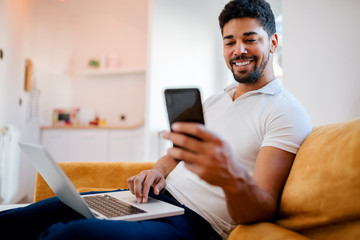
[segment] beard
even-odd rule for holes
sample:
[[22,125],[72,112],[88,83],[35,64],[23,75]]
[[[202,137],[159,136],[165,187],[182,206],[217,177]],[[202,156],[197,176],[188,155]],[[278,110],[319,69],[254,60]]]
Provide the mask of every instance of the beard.
[[[268,54],[266,61],[261,65],[258,68],[257,64],[258,60],[258,57],[255,56],[253,57],[240,56],[232,59],[230,61],[231,67],[233,62],[233,61],[246,59],[250,59],[254,61],[255,65],[255,66],[254,70],[247,75],[242,77],[236,75],[232,67],[231,71],[233,74],[234,79],[239,83],[245,83],[245,84],[257,82],[260,77],[265,69],[269,60],[270,54]],[[246,73],[244,72],[240,72],[241,74]]]

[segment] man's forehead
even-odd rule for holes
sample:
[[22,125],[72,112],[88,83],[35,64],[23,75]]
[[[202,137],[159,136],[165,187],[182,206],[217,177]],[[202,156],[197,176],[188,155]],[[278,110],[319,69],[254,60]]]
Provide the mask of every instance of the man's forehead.
[[[250,32],[245,32],[241,35],[245,37],[255,35],[261,35],[261,34],[257,32],[252,31]],[[229,35],[225,35],[224,34],[223,39],[231,39],[235,37],[234,35],[230,34]]]
[[231,20],[224,25],[223,32],[223,37],[225,38],[229,38],[226,36],[240,36],[238,35],[244,36],[248,36],[256,34],[259,35],[263,35],[267,33],[265,31],[258,20],[254,18],[237,18]]

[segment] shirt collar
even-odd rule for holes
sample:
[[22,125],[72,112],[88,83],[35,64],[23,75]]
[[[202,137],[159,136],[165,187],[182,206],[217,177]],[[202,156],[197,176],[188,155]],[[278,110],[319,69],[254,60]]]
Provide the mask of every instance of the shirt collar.
[[[279,92],[282,87],[280,80],[281,79],[276,78],[263,87],[257,90],[249,91],[252,93],[261,93],[270,95],[274,95],[278,92]],[[231,95],[232,96],[237,88],[239,84],[240,83],[234,82],[236,83],[233,83],[224,88],[224,91]]]

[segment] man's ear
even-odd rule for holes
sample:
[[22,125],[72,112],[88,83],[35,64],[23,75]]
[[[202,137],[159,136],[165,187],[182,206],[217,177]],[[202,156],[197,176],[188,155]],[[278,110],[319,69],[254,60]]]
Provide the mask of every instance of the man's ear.
[[277,48],[278,44],[278,37],[277,33],[275,33],[271,36],[270,41],[270,53],[274,54]]

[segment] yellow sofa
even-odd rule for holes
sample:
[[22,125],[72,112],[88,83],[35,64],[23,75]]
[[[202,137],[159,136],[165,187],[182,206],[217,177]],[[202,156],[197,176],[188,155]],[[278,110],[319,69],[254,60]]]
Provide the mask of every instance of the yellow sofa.
[[[322,239],[339,240],[360,239],[360,118],[347,122],[327,125],[315,128],[302,145],[296,157],[282,194],[276,219],[272,222],[265,222],[247,225],[239,225],[230,235],[229,240],[242,239]],[[142,170],[151,168],[154,163],[139,163],[131,162],[103,163],[59,163],[79,191],[85,191],[103,189],[107,190],[127,187],[126,179]],[[38,174],[36,184],[34,202],[54,195],[42,178]]]

